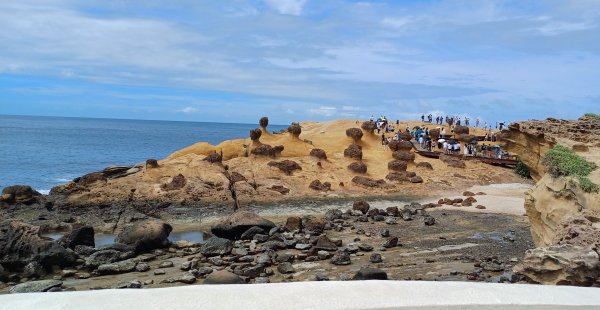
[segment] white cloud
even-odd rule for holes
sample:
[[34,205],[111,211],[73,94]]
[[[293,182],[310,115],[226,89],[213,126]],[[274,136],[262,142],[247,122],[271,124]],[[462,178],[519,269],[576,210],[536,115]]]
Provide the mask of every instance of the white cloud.
[[343,106],[342,109],[344,111],[359,111],[360,109],[360,107],[356,106]]
[[308,111],[310,114],[327,117],[330,117],[336,114],[336,107],[326,106],[321,106],[318,108],[314,108],[308,109]]
[[585,30],[596,28],[597,26],[596,24],[587,22],[574,22],[576,23],[569,22],[556,21],[547,23],[542,26],[536,28],[537,31],[543,35],[550,36],[557,35],[570,32]]
[[177,110],[178,112],[187,113],[194,113],[199,111],[199,109],[192,107],[189,106],[178,110]]
[[303,10],[304,5],[306,4],[307,0],[264,0],[267,4],[282,14],[295,15],[301,15]]
[[398,18],[392,17],[387,17],[382,20],[382,25],[392,28],[396,29],[400,29],[409,24],[412,22],[412,18],[408,16],[404,16],[406,17],[396,17]]

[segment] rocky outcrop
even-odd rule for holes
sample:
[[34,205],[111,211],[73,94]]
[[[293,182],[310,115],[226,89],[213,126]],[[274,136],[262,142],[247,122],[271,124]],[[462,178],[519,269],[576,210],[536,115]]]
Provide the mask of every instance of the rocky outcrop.
[[2,191],[2,196],[0,196],[0,203],[13,204],[24,204],[28,205],[37,202],[41,194],[33,189],[29,186],[23,185],[15,185],[6,187]]
[[268,165],[269,166],[275,167],[282,171],[288,175],[290,175],[296,170],[302,170],[301,166],[296,162],[291,160],[284,160],[279,162],[273,161],[269,162]]
[[565,285],[590,286],[597,283],[600,272],[600,262],[599,257],[593,246],[554,245],[549,247],[537,248],[532,250],[528,250],[523,260],[514,268],[514,272],[524,276],[531,282],[546,284]]

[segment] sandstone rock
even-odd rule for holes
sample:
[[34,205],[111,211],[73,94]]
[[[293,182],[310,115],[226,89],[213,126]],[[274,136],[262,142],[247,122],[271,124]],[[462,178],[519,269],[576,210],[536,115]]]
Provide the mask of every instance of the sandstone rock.
[[161,184],[161,188],[167,191],[176,190],[183,188],[186,184],[187,183],[186,178],[181,174],[177,174],[179,175],[174,176],[170,182],[162,185]]
[[21,293],[45,292],[55,287],[59,287],[64,283],[59,280],[39,280],[37,281],[31,281],[19,284],[15,286],[10,288],[9,292],[12,294]]
[[74,229],[59,239],[58,242],[60,245],[66,248],[75,249],[76,245],[81,245],[86,246],[95,247],[94,231],[93,227],[89,226],[83,226]]
[[350,170],[357,173],[366,173],[367,171],[367,165],[362,162],[353,162],[347,166],[349,170]]
[[283,195],[285,195],[289,193],[290,191],[290,189],[281,185],[273,185],[267,188],[267,189],[278,192]]
[[466,164],[461,160],[447,155],[441,154],[439,158],[439,159],[445,163],[450,167],[461,168],[465,168],[466,166]]
[[419,168],[427,169],[429,170],[433,170],[433,169],[432,165],[428,162],[418,162],[420,163],[416,163],[416,167]]
[[405,141],[411,141],[413,138],[411,134],[407,132],[401,132],[400,135],[402,140]]
[[225,255],[230,254],[233,248],[232,242],[228,239],[216,237],[212,237],[207,240],[202,245],[199,252],[205,256],[210,256]]
[[523,276],[536,283],[560,285],[590,286],[596,282],[600,274],[600,263],[598,254],[592,246],[555,245],[550,247],[538,248],[527,251],[522,261],[513,268],[514,272]]
[[0,197],[0,202],[5,202],[9,204],[24,204],[28,205],[38,201],[38,198],[42,195],[29,186],[23,185],[15,185],[3,188],[2,193]]
[[395,151],[392,153],[392,157],[397,160],[408,161],[406,162],[410,161],[411,162],[415,160],[415,154],[411,152],[400,150],[402,151]]
[[477,141],[477,137],[473,135],[467,134],[462,134],[458,135],[458,140],[465,143],[469,143],[475,141]]
[[115,242],[133,246],[136,252],[146,252],[155,249],[167,247],[170,243],[168,237],[172,230],[172,226],[160,220],[148,220],[144,221],[140,221],[125,227],[122,232],[117,235]]
[[74,179],[74,182],[84,187],[90,186],[92,184],[99,181],[104,182],[106,182],[107,178],[105,174],[101,172],[94,172],[82,176],[78,178]]
[[293,124],[289,126],[287,130],[292,136],[299,137],[302,131],[301,127],[299,124],[293,123]]
[[252,141],[258,141],[260,138],[262,134],[262,130],[261,132],[260,128],[255,128],[257,129],[250,130],[249,135],[249,136]]
[[245,284],[246,282],[239,276],[235,274],[225,270],[221,270],[219,271],[213,272],[204,280],[203,284]]
[[464,191],[462,195],[465,196],[475,196],[475,194],[473,192],[469,191]]
[[337,247],[327,236],[323,235],[317,239],[317,242],[314,248],[318,250],[333,251],[337,251]]
[[239,182],[247,181],[246,177],[239,173],[234,171],[230,173],[229,178],[230,182],[234,183]]
[[346,136],[350,137],[351,138],[356,142],[360,141],[361,137],[362,139],[363,134],[362,130],[361,130],[358,128],[350,128],[346,130]]
[[212,153],[211,153],[204,158],[204,161],[208,161],[210,163],[221,163],[222,161],[222,156],[220,153],[214,152]]
[[327,191],[331,189],[331,184],[330,182],[326,182],[322,183],[321,182],[320,180],[314,180],[309,184],[309,188],[320,191]]
[[343,151],[344,157],[348,157],[354,159],[361,160],[363,155],[361,146],[357,144],[351,144]]
[[158,161],[155,159],[148,159],[145,161],[145,165],[146,169],[151,168],[158,168],[159,166]]
[[325,151],[323,149],[315,148],[310,151],[309,155],[317,158],[323,160],[327,160],[327,156]]
[[405,161],[397,160],[393,160],[389,162],[388,163],[388,169],[394,171],[406,171],[407,167],[407,163]]
[[287,218],[286,223],[284,226],[284,229],[291,232],[300,232],[302,229],[302,220],[300,217],[296,216],[292,216]]
[[391,142],[390,143],[388,146],[389,147],[391,151],[410,151],[413,147],[412,143],[408,141],[395,141],[395,140]]
[[391,181],[402,182],[409,182],[411,179],[405,171],[401,172],[390,172],[390,173],[386,175],[386,179],[387,179]]
[[411,178],[410,181],[412,183],[423,183],[423,179],[419,176],[415,176]]
[[284,160],[279,162],[273,161],[269,162],[268,165],[269,166],[275,167],[282,171],[288,175],[290,175],[296,170],[302,170],[301,166],[297,163],[295,161],[289,160]]
[[373,121],[366,121],[361,124],[361,129],[366,133],[373,133],[374,130],[377,129],[377,126],[375,122]]
[[325,227],[325,223],[322,219],[314,218],[311,218],[303,220],[304,232],[308,234],[315,235],[317,235],[322,233]]
[[386,280],[388,279],[387,274],[386,272],[380,269],[375,268],[363,267],[354,275],[353,280]]
[[354,211],[355,210],[362,212],[362,214],[366,214],[368,211],[370,207],[370,206],[366,201],[362,200],[359,200],[354,202],[352,207]]
[[477,204],[476,209],[486,209],[486,207],[482,205],[478,205]]
[[390,237],[385,240],[385,242],[381,245],[385,248],[389,248],[396,247],[398,244],[398,238],[396,237]]
[[230,215],[216,223],[211,229],[212,234],[218,237],[230,239],[239,239],[243,233],[255,225],[265,231],[268,231],[275,227],[274,223],[261,217],[254,212],[241,210]]
[[262,144],[257,146],[251,150],[251,154],[259,156],[263,156],[276,157],[277,153],[280,153],[283,149],[281,151],[277,150],[273,147],[270,145],[266,144]]
[[269,121],[268,117],[264,116],[266,117],[261,117],[259,121],[259,126],[265,129],[266,129],[267,125],[268,127]]
[[385,181],[381,179],[379,180],[375,180],[367,177],[361,176],[354,176],[351,182],[368,187],[381,188],[388,188],[393,187],[385,182]]
[[454,134],[458,135],[463,134],[469,134],[469,127],[465,126],[455,126],[454,129]]

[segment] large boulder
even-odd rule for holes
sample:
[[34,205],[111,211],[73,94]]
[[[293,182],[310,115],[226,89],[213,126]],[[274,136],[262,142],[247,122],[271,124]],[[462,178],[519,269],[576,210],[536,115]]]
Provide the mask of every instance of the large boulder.
[[415,154],[411,152],[402,150],[398,151],[394,151],[392,154],[392,157],[397,160],[406,161],[414,161],[415,159]]
[[2,191],[2,196],[0,196],[0,202],[4,202],[10,204],[26,204],[28,205],[37,202],[39,197],[41,194],[29,186],[23,185],[16,185],[5,187]]
[[76,261],[76,254],[71,250],[65,248],[54,241],[41,238],[39,232],[39,227],[30,225],[20,222],[13,221],[4,226],[0,227],[0,264],[6,266],[19,268],[30,262],[36,261],[46,268],[56,265],[61,266],[70,266]]
[[513,271],[518,274],[522,275],[532,282],[544,284],[563,285],[590,286],[598,282],[600,271],[600,262],[598,253],[594,250],[594,246],[577,246],[566,244],[533,249],[527,251],[522,261],[514,267]]
[[249,136],[252,141],[258,141],[260,138],[262,134],[262,132],[260,128],[257,128],[249,131]]
[[412,143],[408,141],[399,141],[393,140],[395,141],[390,142],[388,146],[389,147],[391,151],[410,151],[413,147]]
[[271,229],[275,227],[274,223],[261,217],[255,213],[250,211],[240,210],[224,218],[215,224],[211,229],[212,234],[218,237],[234,240],[239,239],[242,234],[251,227],[255,226],[259,227],[268,232]]
[[376,123],[373,121],[366,121],[361,124],[361,128],[365,133],[369,133],[372,134],[377,127]]
[[383,179],[375,180],[371,178],[363,176],[354,176],[352,180],[353,183],[364,186],[374,188],[387,188],[394,187],[391,185],[386,183]]
[[204,158],[204,161],[208,161],[210,163],[221,163],[222,161],[222,156],[221,154],[216,152],[212,152]]
[[60,245],[66,248],[75,249],[76,246],[79,245],[95,247],[94,229],[90,226],[83,226],[74,229],[59,239],[58,242]]
[[465,134],[469,135],[469,127],[465,126],[455,126],[454,129],[454,134],[458,135]]
[[204,280],[203,284],[246,284],[246,282],[239,276],[235,274],[225,270],[221,270],[219,271],[213,272]]
[[322,149],[316,148],[310,151],[309,155],[317,158],[322,160],[326,160],[327,158],[326,152]]
[[259,124],[261,128],[266,129],[267,125],[268,127],[269,121],[268,117],[264,116],[265,117],[261,117],[259,121]]
[[168,236],[172,230],[172,226],[160,220],[148,220],[144,221],[141,221],[125,227],[122,232],[118,234],[115,242],[133,246],[136,252],[144,252],[159,248],[167,247],[170,243]]
[[389,162],[388,163],[388,169],[394,171],[406,171],[407,167],[407,165],[406,161],[398,160],[396,159]]
[[302,129],[300,125],[296,123],[292,123],[288,128],[287,131],[294,137],[298,138],[302,131]]
[[353,202],[353,210],[359,211],[363,214],[366,214],[368,211],[370,207],[369,203],[363,200],[360,200]]

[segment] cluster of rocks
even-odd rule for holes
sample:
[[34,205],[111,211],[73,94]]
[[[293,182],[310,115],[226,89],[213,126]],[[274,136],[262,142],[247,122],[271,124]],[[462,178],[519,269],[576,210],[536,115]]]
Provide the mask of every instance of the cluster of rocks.
[[[469,191],[465,191],[462,195],[467,197],[465,198],[456,198],[452,199],[448,198],[442,198],[438,200],[438,205],[446,205],[458,207],[464,207],[473,206],[473,204],[477,202],[477,199],[473,196],[480,195],[484,195],[486,194],[482,192],[474,193]],[[477,210],[478,209],[486,209],[486,207],[482,205],[476,205]]]

